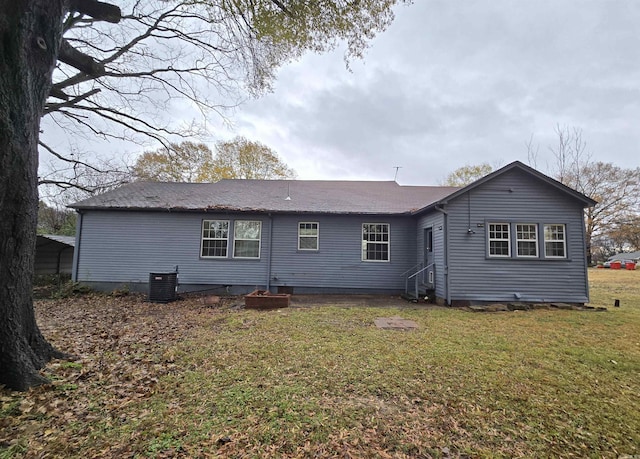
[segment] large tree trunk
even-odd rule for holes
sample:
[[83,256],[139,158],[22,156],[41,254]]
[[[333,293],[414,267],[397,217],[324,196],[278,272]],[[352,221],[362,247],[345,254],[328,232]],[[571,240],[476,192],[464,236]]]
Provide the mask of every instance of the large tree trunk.
[[39,125],[45,101],[51,85],[51,77],[61,39],[64,8],[64,0],[0,0],[0,383],[16,390],[23,390],[46,381],[37,371],[52,358],[62,356],[43,337],[35,321],[32,296],[38,200],[37,182]]

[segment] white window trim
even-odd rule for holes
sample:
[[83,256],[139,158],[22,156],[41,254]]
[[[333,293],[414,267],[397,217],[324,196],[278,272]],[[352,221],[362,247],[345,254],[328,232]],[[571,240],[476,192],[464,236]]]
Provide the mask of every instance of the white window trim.
[[[362,246],[361,247],[361,261],[365,262],[378,263],[387,263],[391,261],[391,225],[388,223],[383,223],[379,222],[375,223],[370,223],[366,222],[362,224],[361,229],[361,233],[360,237]],[[366,248],[369,241],[365,241],[363,237],[364,233],[364,229],[365,225],[383,225],[387,226],[388,241],[385,242],[370,242],[374,243],[387,244],[387,260],[373,260],[365,258],[366,252]]]
[[[488,257],[493,258],[512,258],[511,229],[511,224],[508,222],[499,222],[493,221],[487,223],[487,236],[488,240],[487,247],[487,253]],[[507,241],[508,245],[508,254],[505,255],[501,254],[491,254],[491,241]],[[499,239],[495,238],[491,238],[491,225],[506,225],[508,230],[508,237],[505,239],[501,238]]]
[[[200,258],[215,259],[223,259],[228,258],[229,252],[229,239],[230,220],[213,220],[208,219],[202,220],[201,229],[201,237],[200,254]],[[205,222],[220,222],[227,223],[227,238],[204,238],[204,230]],[[207,240],[226,240],[226,255],[222,256],[217,256],[203,255],[204,241]]]
[[[519,223],[515,223],[516,251],[516,257],[521,258],[539,258],[539,251],[538,234],[539,232],[538,225],[534,223],[523,223],[517,222]],[[531,226],[535,229],[535,239],[522,239],[518,238],[518,226],[522,225]],[[536,254],[534,255],[520,255],[518,242],[535,242],[535,246]]]
[[[260,259],[261,255],[262,226],[262,221],[258,220],[235,220],[233,227],[233,237],[234,235],[233,244],[233,259],[241,259],[256,260]],[[257,257],[248,257],[236,256],[236,241],[254,241],[257,239],[236,238],[236,224],[240,222],[245,223],[243,222],[258,223],[259,225],[259,235],[257,240],[258,242],[258,253]]]
[[[545,258],[550,259],[568,259],[567,242],[567,225],[563,223],[544,223],[543,226],[544,250],[544,254]],[[551,255],[547,254],[546,242],[562,242],[564,249],[564,255],[562,256]],[[546,239],[546,228],[549,226],[563,226],[563,239]]]
[[[319,251],[319,222],[312,222],[306,221],[302,222],[298,222],[298,251]],[[301,229],[301,225],[305,225],[307,224],[316,225],[316,235],[301,235],[300,231]],[[310,238],[316,238],[316,248],[302,248],[300,244],[301,237]]]

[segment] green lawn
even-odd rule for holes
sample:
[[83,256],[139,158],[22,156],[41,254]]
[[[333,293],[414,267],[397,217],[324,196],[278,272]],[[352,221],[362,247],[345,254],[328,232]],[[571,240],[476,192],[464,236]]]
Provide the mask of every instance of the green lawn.
[[[164,305],[145,304],[140,298],[83,297],[71,300],[40,301],[36,307],[43,333],[60,348],[80,355],[78,362],[53,362],[45,371],[53,383],[23,394],[0,391],[0,457],[190,457],[615,457],[640,454],[640,271],[591,270],[592,305],[609,307],[607,312],[544,310],[476,314],[463,309],[437,308],[398,309],[326,306],[262,312],[224,307],[208,308],[194,300]],[[396,315],[418,322],[418,331],[378,330],[373,324],[374,318]],[[621,300],[621,308],[613,308],[614,299]]]

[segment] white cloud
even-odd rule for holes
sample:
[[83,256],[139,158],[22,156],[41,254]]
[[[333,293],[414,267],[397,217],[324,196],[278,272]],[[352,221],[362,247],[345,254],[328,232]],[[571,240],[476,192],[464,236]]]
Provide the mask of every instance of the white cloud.
[[274,94],[246,105],[237,114],[238,126],[243,134],[271,145],[299,172],[300,177],[393,179],[394,166],[403,166],[398,178],[401,183],[438,183],[448,172],[463,165],[488,161],[493,163],[526,160],[525,144],[533,133],[543,156],[555,139],[554,129],[557,124],[581,128],[594,159],[614,162],[625,167],[637,167],[640,132],[636,127],[640,114],[640,34],[636,31],[640,18],[640,4],[635,2],[565,1],[522,2],[481,0],[465,2],[420,1],[409,7],[400,7],[393,27],[376,39],[364,62],[353,63],[353,74],[344,70],[340,53],[302,58],[301,63],[282,69]]
[[[406,184],[436,184],[449,172],[463,165],[483,162],[500,163],[526,159],[525,144],[533,134],[543,156],[555,141],[555,125],[581,128],[594,158],[627,167],[639,166],[640,118],[640,2],[593,0],[541,0],[533,2],[506,0],[470,0],[458,3],[447,0],[418,0],[414,5],[398,7],[396,20],[388,30],[375,39],[364,61],[352,62],[352,72],[346,71],[341,50],[321,56],[311,54],[281,69],[273,93],[246,103],[230,114],[232,128],[214,121],[209,127],[212,139],[226,139],[240,134],[274,148],[302,179],[393,179],[396,166],[401,166],[399,181]],[[177,106],[172,115],[187,117],[189,106]]]

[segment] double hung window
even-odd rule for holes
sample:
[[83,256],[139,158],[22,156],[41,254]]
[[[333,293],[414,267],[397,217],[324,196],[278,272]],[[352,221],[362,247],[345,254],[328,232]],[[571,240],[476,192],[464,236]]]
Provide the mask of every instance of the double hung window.
[[511,257],[510,224],[506,223],[489,223],[489,257]]
[[544,224],[544,236],[545,258],[566,258],[566,233],[564,224]]
[[390,261],[390,251],[389,224],[383,223],[364,223],[362,226],[362,261]]
[[229,231],[229,221],[221,220],[204,220],[202,223],[202,232],[201,255],[202,257],[221,258],[227,258]]
[[319,248],[319,223],[315,222],[299,222],[298,227],[298,250],[313,251],[317,251]]
[[516,233],[517,255],[519,257],[538,257],[537,228],[537,224],[516,224]]
[[234,241],[233,258],[249,258],[253,259],[260,258],[261,223],[261,221],[247,221],[237,220],[234,224]]
[[[566,224],[519,223],[511,222],[487,223],[488,230],[487,237],[487,253],[489,258],[525,258],[548,259],[567,259],[567,243]],[[510,249],[513,243],[515,250]]]

